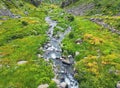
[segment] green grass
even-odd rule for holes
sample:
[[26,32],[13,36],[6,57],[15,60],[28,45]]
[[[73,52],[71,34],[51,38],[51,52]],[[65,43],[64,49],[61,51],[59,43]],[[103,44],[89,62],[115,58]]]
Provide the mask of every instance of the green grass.
[[[2,55],[1,61],[0,63],[2,66],[2,68],[0,70],[1,74],[0,75],[0,87],[3,88],[3,87],[7,88],[11,87],[15,88],[17,87],[21,88],[25,87],[30,88],[36,87],[41,84],[46,83],[50,84],[49,83],[51,82],[51,78],[55,77],[54,76],[52,72],[51,65],[46,62],[42,59],[37,57],[38,49],[45,41],[45,38],[47,37],[41,36],[30,36],[22,39],[18,39],[14,40],[10,43],[8,44],[3,45],[5,46],[0,47],[0,55]],[[20,61],[28,61],[28,63],[24,65],[19,65],[16,63]]]
[[[5,17],[8,20],[4,20],[0,19],[0,63],[0,88],[11,88],[9,87],[16,88],[36,88],[41,84],[45,84],[45,83],[49,84],[49,88],[57,86],[56,85],[52,80],[51,80],[54,76],[51,64],[47,62],[45,62],[43,58],[38,58],[37,54],[43,54],[43,51],[38,49],[43,46],[46,41],[48,40],[47,37],[46,32],[48,29],[48,25],[45,21],[45,17],[47,16],[46,10],[47,11],[48,6],[46,5],[43,7],[41,7],[37,8],[30,4],[25,2],[21,2],[24,3],[25,3],[22,7],[18,9],[19,8],[14,7],[9,4],[11,7],[11,11],[17,13],[15,14],[19,14],[20,13],[22,17],[20,18],[13,18]],[[27,63],[22,65],[19,65],[18,62],[20,61],[27,61]],[[23,14],[26,8],[29,14],[27,15]],[[5,18],[4,17],[0,17],[3,18]]]
[[[120,54],[120,49],[119,47],[120,43],[118,40],[120,39],[119,35],[112,33],[96,24],[91,22],[83,17],[76,17],[75,20],[72,25],[73,29],[71,33],[64,39],[63,44],[63,50],[68,51],[67,55],[68,54],[76,55],[75,54],[76,51],[81,53],[79,55],[75,56],[76,64],[75,63],[76,72],[75,77],[78,81],[81,88],[114,88],[117,82],[120,78],[120,72],[119,74],[120,68],[119,62]],[[80,39],[82,40],[81,44],[76,44],[75,41],[79,39],[80,41]],[[67,53],[65,52],[63,53],[65,54]],[[72,38],[71,36],[72,34]]]
[[[37,8],[30,4],[25,2],[21,1],[22,4],[19,9],[9,4],[12,12],[18,14],[19,14],[23,17],[19,18],[1,17],[2,18],[7,18],[7,20],[0,20],[0,66],[0,88],[10,88],[8,87],[17,88],[36,88],[41,84],[45,84],[45,83],[49,84],[49,88],[56,88],[56,84],[52,81],[52,79],[54,76],[51,64],[47,62],[45,62],[43,58],[39,58],[38,59],[37,54],[43,54],[43,51],[38,49],[41,47],[46,43],[48,39],[46,33],[46,32],[48,29],[48,25],[45,21],[45,17],[47,16],[51,16],[52,19],[58,21],[58,26],[60,26],[64,28],[65,29],[67,28],[66,24],[70,22],[69,21],[66,17],[69,16],[61,9],[54,5],[43,4]],[[20,61],[27,61],[27,63],[22,65],[19,65],[18,62]],[[29,14],[27,15],[24,14],[24,11],[26,11],[26,9]],[[53,11],[53,13],[48,12],[52,9]],[[59,14],[63,12],[63,16]],[[16,3],[19,4],[19,3],[20,2]],[[7,2],[10,3],[12,2]]]
[[[120,42],[117,40],[120,40],[119,34],[112,33],[108,30],[88,20],[88,18],[95,17],[97,16],[79,17],[73,16],[67,13],[55,5],[48,4],[42,3],[38,8],[34,6],[28,2],[24,2],[23,0],[19,1],[14,0],[11,2],[7,2],[3,0],[0,3],[0,8],[5,7],[9,7],[12,12],[16,14],[19,14],[23,17],[19,18],[13,18],[2,16],[0,18],[0,88],[37,88],[41,84],[49,84],[49,88],[56,88],[56,84],[51,80],[54,76],[51,64],[49,62],[45,62],[43,58],[38,58],[37,54],[43,54],[43,51],[38,49],[43,46],[48,39],[46,33],[48,29],[48,25],[45,21],[45,16],[50,16],[54,20],[58,21],[57,25],[63,28],[65,30],[61,30],[59,27],[55,27],[54,36],[58,31],[63,32],[70,26],[72,27],[71,33],[67,35],[63,42],[63,54],[66,55],[72,54],[76,62],[74,66],[76,70],[75,77],[78,81],[81,88],[114,88],[117,82],[120,78],[120,59],[119,61],[120,55]],[[90,15],[96,14],[97,8],[102,14],[107,15],[113,15],[118,13],[119,9],[118,7],[119,1],[116,1],[112,8],[110,4],[115,2],[113,0],[108,2],[108,4],[106,0],[99,1],[95,0],[96,7],[93,10],[94,13],[91,12]],[[119,30],[119,17],[108,17],[100,16],[105,22]],[[74,5],[85,3],[85,0],[80,0]],[[18,62],[21,61],[27,61],[26,64],[19,65]],[[76,44],[77,39],[81,41],[80,44]],[[93,0],[89,0],[86,4],[93,2]],[[23,14],[26,10],[29,14]],[[75,55],[75,52],[79,52],[79,55]],[[8,20],[3,20],[4,17]],[[73,18],[73,21],[70,19]],[[48,12],[51,11],[53,12]]]
[[104,22],[115,28],[115,29],[120,31],[120,20],[119,16],[114,16],[116,17],[109,17],[103,18]]

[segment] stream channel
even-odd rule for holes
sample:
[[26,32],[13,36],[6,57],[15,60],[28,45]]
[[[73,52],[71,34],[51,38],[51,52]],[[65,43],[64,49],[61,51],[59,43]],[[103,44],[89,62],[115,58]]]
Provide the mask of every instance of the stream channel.
[[58,38],[54,37],[53,35],[54,27],[58,26],[57,25],[57,21],[53,21],[49,16],[45,18],[45,20],[49,25],[49,31],[48,29],[47,33],[49,40],[44,46],[43,48],[44,52],[43,56],[46,60],[50,61],[48,60],[51,60],[53,64],[53,69],[55,74],[55,78],[53,78],[59,80],[59,83],[56,85],[60,88],[79,88],[78,83],[74,78],[74,69],[73,71],[74,57],[73,59],[72,55],[67,56],[67,60],[64,56],[63,58],[62,54],[61,43],[64,38],[66,34],[70,33],[71,29],[70,25],[67,29],[66,29],[64,33],[60,33],[56,34],[60,37]]

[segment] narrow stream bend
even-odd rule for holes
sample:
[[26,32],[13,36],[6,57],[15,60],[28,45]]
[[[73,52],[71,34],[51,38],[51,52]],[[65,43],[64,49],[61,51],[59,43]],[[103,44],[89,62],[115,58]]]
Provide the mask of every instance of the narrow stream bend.
[[[67,59],[62,56],[61,42],[64,38],[66,34],[67,34],[71,31],[71,27],[68,27],[65,31],[64,33],[60,33],[58,34],[59,38],[55,38],[53,35],[54,27],[57,26],[57,21],[50,20],[52,19],[50,17],[46,17],[45,20],[49,25],[50,27],[47,33],[50,40],[47,42],[48,43],[44,45],[43,50],[44,48],[44,53],[43,57],[47,60],[52,60],[53,64],[53,68],[55,75],[55,79],[58,79],[59,81],[59,83],[57,84],[59,88],[79,88],[78,86],[78,82],[75,80],[73,76],[74,76],[73,66],[74,62],[74,60],[72,56],[71,55],[67,56]],[[63,87],[63,83],[64,85],[66,87]]]

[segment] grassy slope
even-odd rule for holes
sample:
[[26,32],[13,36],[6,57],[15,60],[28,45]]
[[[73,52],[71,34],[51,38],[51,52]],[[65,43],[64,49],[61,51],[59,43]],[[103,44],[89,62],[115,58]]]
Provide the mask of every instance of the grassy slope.
[[[80,5],[88,5],[89,3],[93,3],[95,5],[94,8],[86,12],[86,15],[93,15],[97,14],[104,15],[115,15],[119,13],[120,9],[119,5],[120,3],[120,1],[118,0],[79,0],[79,1],[75,3],[70,5],[71,6],[66,7],[69,9],[72,7],[77,7],[78,6],[79,8]],[[82,7],[85,8],[84,6]]]
[[[71,33],[64,39],[63,44],[63,49],[68,51],[68,53],[64,52],[64,54],[75,54],[76,50],[77,51],[81,53],[75,57],[76,62],[75,66],[76,70],[75,78],[77,79],[80,84],[80,88],[114,88],[115,85],[118,80],[119,82],[120,76],[120,64],[119,66],[120,60],[119,62],[120,54],[120,47],[119,49],[120,41],[119,43],[120,37],[116,34],[112,33],[105,29],[91,22],[83,17],[75,17],[75,21],[71,22],[73,23],[68,22],[68,17],[71,15],[66,14],[62,10],[53,5],[47,5],[41,6],[37,8],[30,4],[26,2],[20,1],[17,4],[16,1],[17,0],[13,0],[14,2],[19,8],[16,8],[12,3],[13,7],[9,4],[12,12],[22,15],[22,18],[17,19],[13,19],[6,17],[4,17],[9,19],[7,20],[0,20],[0,74],[0,87],[2,88],[6,88],[11,87],[16,88],[35,88],[40,84],[48,83],[53,88],[55,87],[54,83],[50,79],[54,77],[52,70],[51,65],[39,58],[37,56],[38,53],[42,54],[42,51],[38,50],[38,48],[42,46],[46,41],[47,39],[45,31],[48,29],[48,25],[43,21],[46,15],[51,15],[53,19],[59,21],[58,26],[62,26],[63,28],[67,28],[66,23],[67,25],[71,25],[73,29]],[[23,65],[18,65],[17,62],[23,60],[28,61],[28,63]],[[74,42],[78,39],[81,39],[83,42],[79,45]],[[24,13],[24,11],[28,11],[29,15],[27,17]],[[54,9],[52,13],[48,13],[48,11],[52,9]],[[111,22],[116,24],[116,20],[115,22],[105,20],[110,23]],[[61,30],[56,28],[55,32],[55,34],[57,30]],[[64,13],[63,16],[59,13]],[[107,13],[107,11],[104,12]]]
[[118,16],[114,16],[116,17],[109,17],[103,18],[104,22],[108,24],[118,30],[120,30],[120,17]]
[[[120,40],[120,39],[119,35],[109,32],[108,30],[101,27],[91,22],[83,17],[76,17],[75,20],[72,25],[73,25],[73,31],[65,38],[63,42],[64,44],[63,49],[69,51],[69,53],[74,54],[75,54],[76,51],[81,53],[79,55],[75,56],[75,60],[77,61],[75,65],[76,71],[75,78],[79,81],[80,85],[81,88],[114,88],[117,82],[120,78],[120,59],[119,61],[120,55],[120,47],[119,49],[120,42],[117,40]],[[78,39],[79,39],[83,40],[81,44],[77,44],[74,42]]]
[[[65,29],[67,27],[66,24],[69,24],[67,19],[66,19],[68,15],[61,9],[56,6],[52,5],[48,5],[43,3],[43,5],[41,5],[37,8],[29,3],[23,1],[19,1],[13,0],[13,2],[3,2],[7,5],[4,5],[2,1],[1,2],[3,6],[7,8],[9,7],[11,11],[15,14],[19,14],[23,17],[19,18],[17,18],[1,17],[0,24],[0,74],[0,88],[7,88],[11,87],[16,88],[36,88],[41,84],[47,83],[50,85],[49,88],[56,88],[56,86],[54,82],[50,80],[54,77],[54,76],[51,65],[47,62],[45,62],[42,58],[38,58],[37,55],[38,54],[43,54],[42,50],[39,50],[39,48],[43,46],[43,45],[47,40],[46,32],[48,28],[48,24],[44,21],[46,16],[48,15],[52,17],[51,18],[58,21],[59,23],[57,24]],[[23,65],[20,65],[16,64],[20,61],[28,61],[27,63]],[[28,15],[23,14],[26,10],[28,13]],[[53,10],[52,14],[48,12],[51,10]],[[3,18],[7,18],[7,20],[2,20]],[[59,14],[62,13],[63,13],[63,15]],[[57,33],[56,31],[55,34]]]
[[44,0],[43,2],[51,4],[59,4],[64,0]]
[[[14,19],[7,17],[0,17],[3,18],[7,18],[7,20],[0,20],[0,63],[0,88],[10,88],[8,87],[17,88],[37,88],[38,85],[46,83],[52,85],[54,84],[51,80],[54,76],[51,66],[52,65],[50,65],[42,59],[37,57],[38,52],[39,53],[42,54],[42,51],[38,50],[46,41],[47,39],[46,32],[48,28],[48,26],[44,20],[46,15],[47,15],[46,12],[47,8],[52,8],[47,6],[37,8],[30,4],[25,2],[20,1],[17,4],[23,3],[22,7],[18,5],[19,8],[16,8],[15,5],[11,4],[10,6],[11,10],[13,13],[22,15],[22,17],[20,18]],[[18,65],[17,62],[22,60],[24,61],[28,61],[27,64],[22,65]],[[27,17],[24,13],[24,12],[26,9],[29,13],[29,15]],[[6,5],[3,6],[7,7]]]

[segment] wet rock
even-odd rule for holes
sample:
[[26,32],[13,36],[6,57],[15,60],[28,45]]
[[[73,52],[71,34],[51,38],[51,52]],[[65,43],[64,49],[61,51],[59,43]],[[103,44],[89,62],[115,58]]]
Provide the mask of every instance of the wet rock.
[[62,70],[58,73],[63,74],[67,73],[65,72],[67,71]]
[[55,53],[52,53],[51,56],[54,60],[56,57]]
[[47,47],[51,47],[51,44],[50,43],[46,44],[49,46]]
[[116,87],[116,88],[120,88],[120,81],[118,81]]
[[17,62],[18,65],[22,65],[28,63],[28,61],[21,61]]
[[48,47],[46,44],[45,46],[46,50]]
[[60,61],[61,60],[64,58],[60,57]]
[[67,83],[63,82],[61,84],[60,82],[60,87],[64,88],[68,88],[68,87]]
[[71,62],[68,60],[62,59],[62,63],[64,64],[71,65]]
[[74,62],[74,60],[71,54],[70,56],[69,54],[68,58],[70,63],[73,64]]
[[68,58],[72,58],[72,55],[68,55]]
[[50,86],[47,84],[43,84],[41,85],[40,85],[36,88],[48,88]]

